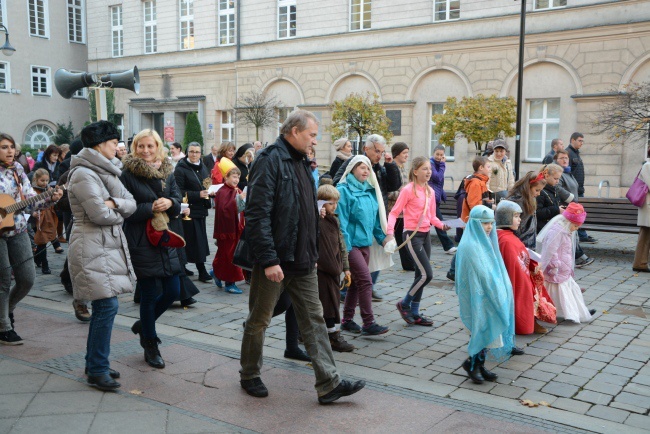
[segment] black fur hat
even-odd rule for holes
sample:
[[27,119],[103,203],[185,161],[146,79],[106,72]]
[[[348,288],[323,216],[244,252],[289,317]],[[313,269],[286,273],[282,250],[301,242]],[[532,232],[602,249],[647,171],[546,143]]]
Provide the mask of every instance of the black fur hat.
[[83,144],[80,138],[75,138],[70,145],[70,154],[73,155],[77,155],[83,148]]
[[120,135],[118,129],[114,124],[107,121],[101,120],[84,127],[81,132],[81,138],[84,147],[91,148],[101,143],[114,139],[119,139]]

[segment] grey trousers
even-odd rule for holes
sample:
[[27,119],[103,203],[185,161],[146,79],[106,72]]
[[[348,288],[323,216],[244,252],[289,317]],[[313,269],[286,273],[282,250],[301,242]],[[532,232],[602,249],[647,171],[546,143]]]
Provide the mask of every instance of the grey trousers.
[[[9,318],[9,313],[14,311],[16,305],[30,292],[35,280],[35,268],[31,243],[27,231],[7,238],[0,237],[0,332],[11,331],[11,326]],[[11,276],[13,268],[15,279],[15,286],[11,286]]]
[[240,375],[242,380],[252,379],[260,376],[263,363],[263,351],[265,332],[270,323],[274,308],[283,290],[290,296],[307,352],[311,358],[316,380],[315,387],[318,395],[323,396],[335,388],[341,381],[336,368],[323,315],[323,311],[319,296],[316,270],[305,276],[286,276],[282,282],[278,283],[268,280],[262,267],[255,265],[252,272],[249,302],[249,312],[242,342]]

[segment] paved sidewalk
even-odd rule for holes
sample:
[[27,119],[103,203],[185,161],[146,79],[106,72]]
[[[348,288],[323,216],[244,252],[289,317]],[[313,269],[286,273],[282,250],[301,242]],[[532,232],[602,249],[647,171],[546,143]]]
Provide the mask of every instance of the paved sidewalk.
[[[141,349],[128,328],[138,315],[138,306],[133,304],[130,296],[122,296],[112,350],[115,367],[123,373],[121,398],[149,406],[170,405],[150,411],[165,411],[167,424],[144,432],[178,432],[170,422],[180,415],[202,424],[209,423],[214,432],[247,429],[262,432],[305,430],[313,420],[320,431],[375,432],[407,431],[456,432],[502,430],[530,432],[536,428],[555,432],[647,432],[650,407],[650,320],[650,281],[647,275],[638,275],[630,270],[636,236],[593,233],[600,243],[582,246],[597,262],[576,272],[577,282],[586,289],[585,298],[589,306],[599,310],[593,322],[584,325],[559,324],[547,334],[518,337],[518,345],[526,347],[526,353],[494,368],[500,376],[498,382],[478,385],[469,382],[460,365],[466,354],[467,336],[458,317],[458,306],[452,284],[444,278],[450,259],[435,241],[432,257],[435,278],[425,290],[422,306],[437,321],[432,328],[405,325],[393,306],[411,284],[413,275],[398,270],[398,265],[381,275],[378,288],[386,299],[373,305],[379,323],[390,326],[391,332],[380,337],[345,336],[358,348],[352,353],[336,353],[337,364],[345,375],[369,380],[368,390],[335,406],[336,413],[317,405],[309,366],[284,360],[284,318],[275,318],[267,333],[264,377],[272,395],[264,401],[247,397],[238,386],[238,355],[241,338],[241,324],[247,313],[247,285],[241,284],[244,295],[225,294],[213,285],[196,282],[201,290],[194,308],[175,308],[161,316],[159,329],[164,344],[161,351],[169,367],[159,372],[143,363]],[[27,342],[21,347],[0,347],[0,374],[5,378],[21,367],[44,369],[49,377],[82,378],[85,326],[73,319],[70,296],[63,291],[57,276],[62,267],[63,256],[48,252],[53,275],[43,277],[37,269],[37,284],[17,313],[16,329]],[[528,408],[519,403],[522,398],[551,405]],[[102,418],[101,407],[78,413],[93,414],[91,424]],[[18,394],[0,380],[0,394]],[[17,430],[28,412],[22,413],[10,423]],[[27,394],[45,393],[34,385]],[[133,390],[144,391],[144,396],[128,394]]]

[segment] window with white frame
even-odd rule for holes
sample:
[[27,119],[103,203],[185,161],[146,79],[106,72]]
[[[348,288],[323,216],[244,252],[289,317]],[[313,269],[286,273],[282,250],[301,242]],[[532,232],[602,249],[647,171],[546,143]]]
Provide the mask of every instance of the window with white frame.
[[180,49],[183,50],[194,49],[194,25],[193,4],[194,0],[179,0],[180,8]]
[[234,142],[234,128],[235,126],[233,120],[233,112],[225,110],[221,112],[221,142]]
[[111,21],[112,53],[112,57],[123,57],[123,32],[122,9],[122,5],[111,6]]
[[10,92],[11,88],[10,71],[10,64],[7,62],[0,62],[0,92]]
[[296,36],[296,0],[278,0],[278,39],[291,38]]
[[34,124],[26,131],[24,143],[30,147],[34,149],[42,149],[47,147],[53,142],[55,134],[53,130],[48,126],[44,124]]
[[85,41],[85,29],[84,6],[84,0],[67,0],[68,26],[69,42],[84,43]]
[[350,7],[350,30],[353,31],[362,30],[366,30],[371,28],[371,0],[351,0]]
[[280,133],[281,127],[284,122],[287,118],[289,114],[293,111],[293,108],[292,108],[280,107],[282,108],[277,108],[278,120],[278,136]]
[[[430,111],[430,117],[429,115],[430,123],[429,133],[430,135],[430,148],[429,155],[433,155],[435,147],[441,144],[439,140],[439,134],[435,133],[434,129],[436,124],[433,117],[435,115],[444,113],[444,103],[429,103]],[[443,145],[445,148],[445,156],[448,161],[454,161],[454,148],[446,145]]]
[[144,15],[144,50],[145,54],[157,53],[157,23],[156,0],[143,1]]
[[219,34],[219,45],[231,45],[235,43],[235,0],[219,0],[219,6],[218,10],[219,18],[218,30]]
[[6,4],[7,0],[0,0],[0,25],[7,25],[7,17]]
[[460,0],[435,0],[434,7],[434,21],[444,21],[455,20],[459,19],[460,15]]
[[545,155],[550,151],[553,138],[559,137],[560,115],[560,98],[555,99],[541,99],[529,100],[527,103],[528,111],[526,159],[533,161],[542,161]]
[[31,66],[32,91],[32,95],[36,95],[51,96],[50,67],[36,66]]
[[540,10],[549,9],[562,8],[567,6],[567,0],[534,0],[534,10]]
[[49,38],[48,0],[28,0],[28,10],[29,28],[30,36],[33,36]]

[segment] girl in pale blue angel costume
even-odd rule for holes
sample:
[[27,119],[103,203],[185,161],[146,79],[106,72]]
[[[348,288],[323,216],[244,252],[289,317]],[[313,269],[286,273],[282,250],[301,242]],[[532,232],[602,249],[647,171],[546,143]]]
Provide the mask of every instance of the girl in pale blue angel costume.
[[467,225],[457,251],[457,268],[455,284],[459,302],[461,320],[471,335],[468,347],[469,358],[462,364],[472,382],[480,384],[486,380],[495,382],[497,375],[485,369],[484,364],[489,349],[489,357],[499,362],[508,360],[514,346],[514,308],[512,287],[499,248],[498,239],[494,225],[494,212],[485,206],[479,205],[471,210]]

